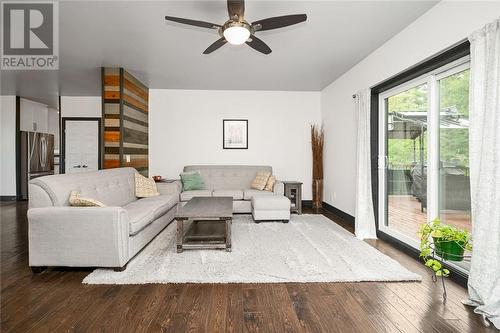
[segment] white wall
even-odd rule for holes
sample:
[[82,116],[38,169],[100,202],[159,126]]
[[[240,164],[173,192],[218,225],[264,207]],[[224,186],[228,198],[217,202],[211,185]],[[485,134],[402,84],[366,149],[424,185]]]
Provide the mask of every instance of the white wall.
[[[278,178],[282,180],[298,180],[303,182],[303,200],[311,200],[311,180],[312,174],[310,140],[310,124],[320,123],[320,92],[238,91],[172,90],[150,89],[149,94],[150,112],[149,125],[150,175],[160,175],[171,178],[178,178],[184,165],[193,164],[226,164],[271,165]],[[227,118],[249,119],[249,150],[222,150],[222,120]]]
[[44,133],[48,133],[48,106],[44,104],[23,98],[20,98],[20,131],[32,131]]
[[53,134],[54,136],[54,149],[56,153],[59,153],[59,126],[60,128],[59,119],[59,113],[57,109],[49,108],[48,109],[48,133]]
[[500,14],[500,2],[488,2],[470,1],[466,2],[454,1],[452,2],[440,2],[426,13],[323,90],[321,97],[321,107],[325,130],[325,201],[330,204],[352,215],[355,213],[355,191],[356,149],[355,145],[356,125],[354,105],[352,94],[361,89],[371,87],[465,39],[472,32],[497,18]]
[[16,196],[16,160],[15,147],[16,125],[16,96],[0,96],[0,129],[1,149],[0,172],[1,176],[0,181],[0,196]]
[[102,103],[101,96],[61,96],[61,117],[96,117],[100,118],[102,115]]

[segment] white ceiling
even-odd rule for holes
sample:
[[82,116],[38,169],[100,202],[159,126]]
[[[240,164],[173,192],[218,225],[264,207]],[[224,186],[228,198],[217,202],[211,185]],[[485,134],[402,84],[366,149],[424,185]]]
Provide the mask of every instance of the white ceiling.
[[206,89],[287,90],[317,91],[322,89],[433,6],[436,1],[246,1],[246,18],[249,22],[269,17],[290,14],[307,13],[307,22],[281,29],[257,33],[274,51],[268,56],[260,54],[246,45],[238,46],[226,45],[209,55],[202,55],[203,50],[218,38],[216,31],[164,21],[164,16],[169,15],[201,20],[222,24],[227,18],[226,1],[122,1],[69,1],[60,3],[60,71],[2,71],[2,94],[17,94],[57,106],[57,95],[100,95],[100,66],[123,66],[151,88]]

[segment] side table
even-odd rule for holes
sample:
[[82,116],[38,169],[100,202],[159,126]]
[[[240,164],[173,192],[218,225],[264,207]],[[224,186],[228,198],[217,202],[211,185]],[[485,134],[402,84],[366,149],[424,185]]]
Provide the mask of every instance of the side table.
[[283,181],[284,187],[284,195],[291,200],[291,212],[293,213],[302,214],[302,182],[296,181]]

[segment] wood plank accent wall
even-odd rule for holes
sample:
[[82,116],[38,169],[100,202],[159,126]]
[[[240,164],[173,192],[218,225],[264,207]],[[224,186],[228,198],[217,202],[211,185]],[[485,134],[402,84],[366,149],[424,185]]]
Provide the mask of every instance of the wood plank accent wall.
[[[104,168],[110,168],[130,166],[135,168],[142,174],[148,177],[148,88],[128,72],[122,68],[102,68],[103,98],[104,140]],[[129,162],[126,161],[128,156]]]

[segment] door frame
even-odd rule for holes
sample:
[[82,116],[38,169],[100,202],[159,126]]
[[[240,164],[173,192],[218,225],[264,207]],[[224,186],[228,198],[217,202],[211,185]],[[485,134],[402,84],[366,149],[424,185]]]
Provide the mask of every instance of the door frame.
[[428,137],[426,162],[427,160],[427,180],[426,184],[427,194],[427,223],[431,223],[432,220],[440,215],[440,204],[439,200],[440,186],[440,132],[439,95],[439,81],[450,76],[461,72],[470,68],[470,56],[464,56],[422,76],[383,92],[379,94],[379,117],[378,121],[379,127],[378,131],[379,139],[378,154],[379,158],[378,169],[378,177],[379,181],[378,186],[378,222],[378,229],[382,232],[400,240],[418,250],[420,242],[386,225],[388,221],[387,180],[387,99],[400,93],[423,84],[427,84],[428,97],[427,114],[427,133]]
[[21,152],[21,132],[20,128],[21,110],[21,104],[20,106],[21,97],[16,95],[15,107],[16,105],[16,127],[15,144],[16,160],[15,165],[16,163],[16,200],[21,200],[22,196],[22,190],[21,186],[23,174],[22,176],[21,172],[21,164],[22,159]]
[[[413,66],[394,76],[371,87],[370,120],[370,138],[371,160],[372,192],[372,196],[377,237],[389,243],[419,261],[419,250],[384,232],[379,227],[379,157],[379,95],[388,90],[409,81],[417,78],[436,69],[470,54],[470,45],[469,40],[465,39],[458,42],[448,49]],[[450,266],[448,268],[452,273],[450,278],[465,286],[467,285],[468,275],[454,267]]]
[[60,150],[60,160],[61,166],[60,164],[61,173],[65,173],[65,159],[66,155],[65,153],[66,131],[66,121],[96,121],[98,125],[98,170],[102,169],[101,148],[102,143],[101,126],[101,118],[97,117],[62,117],[61,131]]

